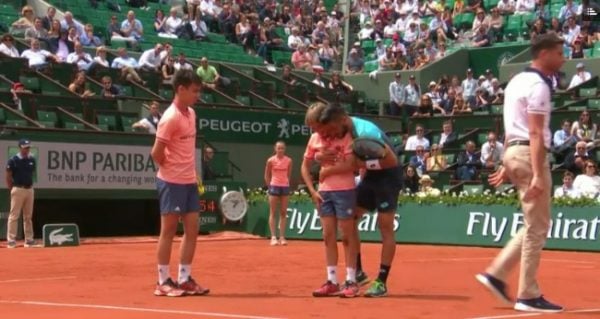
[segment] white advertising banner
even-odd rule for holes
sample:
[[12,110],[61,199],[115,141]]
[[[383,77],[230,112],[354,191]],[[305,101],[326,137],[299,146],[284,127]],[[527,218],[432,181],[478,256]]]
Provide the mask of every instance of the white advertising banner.
[[[157,167],[150,155],[151,146],[116,145],[45,142],[38,142],[32,140],[31,152],[37,161],[37,168],[34,178],[34,187],[40,189],[96,189],[113,190],[117,189],[140,190],[155,190],[155,179]],[[18,142],[2,140],[0,144],[0,162],[6,165],[8,159],[18,152]],[[2,169],[0,174],[1,188],[7,188],[4,182],[6,171]],[[201,163],[201,150],[197,148],[196,155],[197,163]],[[200,165],[198,165],[198,174],[200,174]]]

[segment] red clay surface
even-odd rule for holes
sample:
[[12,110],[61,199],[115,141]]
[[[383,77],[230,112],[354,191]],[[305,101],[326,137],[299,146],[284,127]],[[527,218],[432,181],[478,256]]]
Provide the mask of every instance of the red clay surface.
[[[496,253],[498,249],[399,245],[388,283],[389,297],[377,299],[312,298],[310,293],[325,280],[323,243],[293,241],[286,247],[270,247],[266,240],[239,240],[199,241],[193,270],[194,276],[201,284],[211,288],[210,296],[176,298],[156,297],[152,295],[156,278],[155,243],[90,244],[72,248],[8,249],[0,248],[0,260],[3,270],[0,274],[0,319],[47,318],[73,319],[186,318],[414,318],[519,318],[525,315],[498,304],[474,279],[474,274],[483,269]],[[533,315],[534,318],[600,318],[600,278],[600,254],[548,251],[543,254],[540,281],[544,292],[549,299],[564,304],[569,312],[559,315]],[[362,244],[365,268],[371,278],[377,274],[380,248],[378,244]],[[513,295],[516,287],[516,272],[510,280]],[[173,259],[171,273],[176,277],[177,261]],[[345,272],[342,266],[338,270],[340,280]]]

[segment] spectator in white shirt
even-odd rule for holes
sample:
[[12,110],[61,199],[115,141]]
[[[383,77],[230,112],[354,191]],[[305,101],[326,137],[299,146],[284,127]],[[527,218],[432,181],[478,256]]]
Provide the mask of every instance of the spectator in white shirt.
[[375,56],[377,60],[378,60],[385,56],[386,54],[386,47],[383,43],[383,40],[379,38],[376,38],[378,39],[374,42],[376,43],[375,50]]
[[478,87],[478,82],[473,76],[473,72],[471,68],[467,69],[467,79],[463,80],[461,85],[462,89],[463,99],[471,105],[475,105],[476,103],[476,91]]
[[153,101],[149,107],[150,113],[149,117],[144,118],[137,122],[132,125],[132,128],[137,129],[141,129],[151,134],[156,134],[157,127],[161,117],[160,111],[159,106],[160,108],[159,102]]
[[177,60],[174,64],[174,67],[175,71],[184,70],[193,70],[193,66],[189,63],[187,62],[185,54],[186,53],[180,52]]
[[300,29],[296,26],[291,29],[291,33],[293,33],[288,37],[288,41],[287,43],[289,48],[296,50],[298,46],[304,44],[308,44],[300,34]]
[[416,134],[412,136],[409,137],[406,143],[405,147],[405,151],[415,151],[417,147],[417,146],[421,146],[426,150],[428,150],[430,146],[430,143],[428,139],[424,136],[425,130],[423,126],[419,124],[417,124],[415,130]]
[[19,58],[19,53],[18,49],[14,46],[15,41],[12,35],[8,34],[4,34],[6,35],[3,35],[2,40],[0,44],[0,53],[1,53],[9,57],[15,58]]
[[45,50],[40,49],[40,44],[39,40],[35,39],[31,39],[31,49],[26,50],[21,53],[21,57],[29,59],[29,67],[37,69],[45,67],[49,63],[48,58],[58,61],[58,57],[51,53]]
[[414,12],[417,12],[418,14],[419,5],[417,0],[407,0],[403,2],[400,8],[400,12],[402,13],[411,14]]
[[514,13],[516,8],[516,5],[514,0],[502,0],[498,2],[497,7],[501,15],[509,15]]
[[576,72],[573,76],[569,86],[568,89],[570,89],[579,85],[582,83],[591,79],[591,76],[590,72],[585,71],[585,65],[581,62],[576,65]]
[[447,30],[447,26],[442,19],[442,12],[440,11],[435,13],[435,15],[430,22],[429,27],[430,32],[430,36],[433,40],[437,40],[438,34],[446,34]]
[[366,25],[359,31],[358,36],[359,40],[363,40],[370,39],[372,34],[374,30],[370,21],[368,21],[364,24]]
[[403,32],[406,30],[407,26],[406,21],[407,23],[407,15],[405,12],[401,12],[396,20],[394,24],[394,26],[397,32]]
[[96,48],[96,55],[93,59],[93,64],[97,67],[101,67],[108,68],[110,67],[110,63],[108,61],[106,57],[107,52],[106,51],[106,47],[102,46],[100,46]]
[[161,63],[160,54],[163,50],[163,44],[156,44],[156,46],[143,52],[139,59],[138,64],[140,68],[149,71],[157,71],[158,73]]
[[121,32],[125,38],[132,38],[139,41],[143,35],[143,26],[140,20],[136,19],[134,11],[129,11],[127,14],[127,18],[121,24]]
[[196,18],[191,24],[194,37],[194,39],[199,40],[204,40],[208,35],[208,31],[209,33],[208,27],[206,23],[203,19],[203,14],[199,11],[196,16]]
[[557,187],[554,192],[554,198],[566,197],[571,198],[578,198],[580,195],[578,191],[573,185],[574,178],[574,174],[573,173],[569,171],[565,171],[563,175],[563,184],[561,187]]
[[488,140],[482,145],[481,152],[481,161],[484,167],[494,169],[501,163],[504,149],[503,144],[497,141],[497,138],[495,132],[488,132]]
[[516,5],[515,14],[524,14],[533,13],[535,8],[536,2],[535,0],[516,0]]
[[177,16],[177,8],[174,7],[170,9],[170,13],[163,26],[164,27],[164,31],[163,33],[159,33],[159,36],[163,37],[172,38],[177,38],[177,33],[178,29],[182,26],[183,22],[181,18]]
[[389,85],[389,91],[390,101],[388,113],[389,115],[396,116],[401,115],[401,111],[403,107],[405,99],[405,88],[401,81],[401,73],[396,71],[394,80]]
[[405,29],[408,29],[410,26],[412,22],[413,24],[414,22],[415,26],[419,26],[421,24],[421,20],[418,12],[413,12],[410,17],[409,16],[406,20],[406,25]]
[[121,69],[122,77],[127,80],[134,81],[145,85],[145,81],[140,78],[136,70],[134,70],[138,68],[138,64],[137,60],[132,57],[129,57],[125,48],[118,48],[118,54],[119,56],[112,61],[111,68]]
[[91,56],[83,50],[83,46],[77,41],[74,46],[74,52],[70,53],[67,57],[66,62],[72,64],[76,64],[79,70],[86,71],[89,69],[92,64],[93,60]]
[[312,83],[322,88],[325,88],[325,85],[321,77],[321,72],[319,71],[315,71],[314,74],[315,74],[315,78],[313,79]]
[[418,35],[418,31],[417,26],[415,23],[411,23],[407,29],[404,33],[403,38],[404,42],[409,46],[417,40]]
[[580,27],[577,23],[575,17],[572,16],[567,19],[566,26],[567,32],[568,33],[562,36],[565,36],[566,44],[572,44],[577,38],[580,33]]
[[597,175],[597,166],[595,162],[591,160],[586,160],[585,165],[584,173],[577,176],[574,181],[573,186],[577,192],[583,196],[594,198],[598,198],[600,194],[600,176]]
[[209,27],[212,27],[216,22],[218,18],[218,9],[213,0],[202,0],[201,4],[200,5],[200,10],[202,14],[202,18],[206,23]]

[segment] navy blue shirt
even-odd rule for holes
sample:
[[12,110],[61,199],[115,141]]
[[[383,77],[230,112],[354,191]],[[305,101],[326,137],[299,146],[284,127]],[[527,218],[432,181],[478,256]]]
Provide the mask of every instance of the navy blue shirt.
[[12,173],[13,186],[23,186],[28,187],[32,186],[33,182],[33,174],[36,168],[36,162],[33,156],[29,155],[25,158],[22,158],[20,153],[19,153],[8,160],[6,169]]

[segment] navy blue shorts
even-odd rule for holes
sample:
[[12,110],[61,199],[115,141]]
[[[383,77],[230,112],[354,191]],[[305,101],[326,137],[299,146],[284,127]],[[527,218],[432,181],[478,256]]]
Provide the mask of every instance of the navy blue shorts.
[[176,184],[167,182],[157,178],[156,183],[159,197],[160,213],[163,214],[172,213],[183,214],[193,212],[199,212],[200,210],[198,188],[196,183],[192,184]]
[[290,192],[290,187],[284,186],[269,186],[268,189],[268,194],[272,196],[288,196]]
[[320,191],[319,193],[323,200],[319,212],[322,217],[327,217],[332,216],[338,219],[350,219],[353,215],[353,211],[355,207],[356,203],[356,192],[353,188],[352,190],[334,191]]
[[387,212],[391,212],[395,213],[398,205],[398,198],[402,183],[402,172],[398,169],[394,168],[392,169],[373,171],[368,171],[357,187],[357,206],[368,211]]

